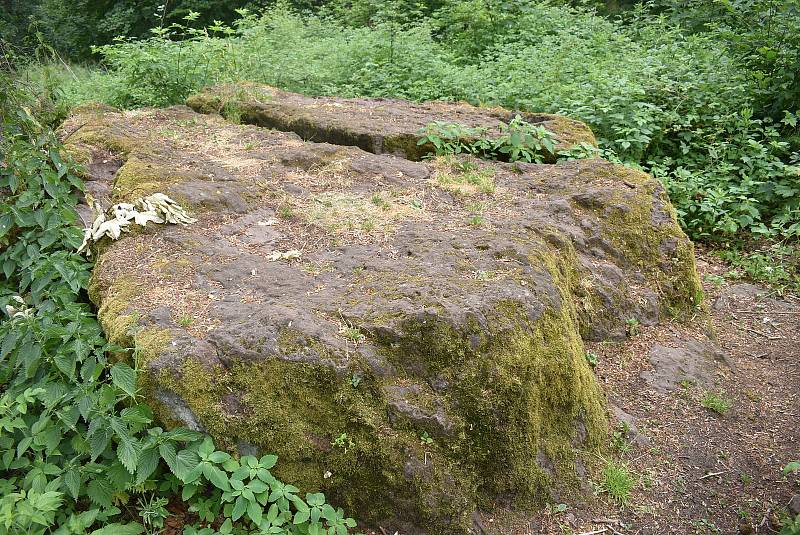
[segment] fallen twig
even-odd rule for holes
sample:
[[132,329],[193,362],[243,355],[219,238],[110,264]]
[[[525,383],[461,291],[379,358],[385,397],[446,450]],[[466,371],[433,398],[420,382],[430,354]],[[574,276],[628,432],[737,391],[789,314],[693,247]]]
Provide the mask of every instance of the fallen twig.
[[772,336],[764,332],[749,328],[746,329],[746,330],[753,333],[760,335],[770,340],[778,340],[785,339],[785,337],[781,336]]
[[597,518],[592,520],[592,523],[603,524],[615,524],[619,523],[619,519],[603,518]]
[[753,314],[776,315],[800,315],[800,311],[761,311],[739,310],[732,311],[736,313]]
[[712,472],[698,478],[698,481],[701,480],[708,478],[718,476],[729,472],[732,470],[725,470],[717,472]]

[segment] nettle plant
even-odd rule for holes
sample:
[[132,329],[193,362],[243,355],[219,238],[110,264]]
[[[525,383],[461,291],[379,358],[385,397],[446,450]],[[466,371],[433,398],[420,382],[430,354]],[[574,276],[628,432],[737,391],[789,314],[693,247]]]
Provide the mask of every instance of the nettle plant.
[[185,534],[237,534],[345,535],[357,523],[329,505],[322,494],[300,495],[297,488],[283,483],[269,473],[278,459],[274,456],[236,458],[216,448],[211,438],[185,428],[166,430],[155,425],[152,411],[137,394],[137,371],[123,361],[126,349],[109,344],[85,295],[93,264],[76,252],[83,239],[77,223],[75,191],[83,188],[73,163],[66,159],[53,133],[39,125],[25,108],[9,102],[9,92],[3,91],[0,104],[13,112],[3,116],[0,175],[0,268],[5,276],[0,283],[0,529],[0,534],[120,535],[158,532],[164,526],[169,500],[180,496],[200,518],[200,524],[186,527]]
[[418,142],[420,146],[428,144],[434,145],[435,155],[459,154],[463,153],[475,155],[483,159],[514,162],[519,161],[542,163],[548,158],[556,156],[555,145],[556,141],[551,133],[544,127],[524,121],[520,115],[516,115],[508,124],[501,122],[499,126],[500,134],[495,137],[490,136],[488,127],[470,127],[456,123],[434,122],[430,123],[420,130],[421,137]]

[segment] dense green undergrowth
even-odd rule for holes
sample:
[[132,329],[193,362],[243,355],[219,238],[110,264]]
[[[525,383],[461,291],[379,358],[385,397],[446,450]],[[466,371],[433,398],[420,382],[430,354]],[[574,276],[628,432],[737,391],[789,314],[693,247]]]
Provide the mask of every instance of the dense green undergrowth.
[[211,439],[191,430],[178,428],[167,431],[155,425],[151,409],[137,396],[137,371],[129,366],[126,349],[109,345],[85,296],[93,264],[75,252],[83,240],[75,208],[82,185],[73,163],[66,159],[53,132],[39,124],[7,81],[1,84],[0,189],[0,266],[3,275],[0,285],[0,497],[0,534],[117,535],[160,532],[168,513],[165,507],[172,497],[179,497],[199,518],[199,524],[187,527],[186,533],[203,535],[264,533],[303,535],[345,535],[356,523],[328,504],[323,494],[299,495],[299,489],[275,479],[269,472],[278,459],[274,456],[236,458],[215,448]]
[[[792,66],[800,40],[800,24],[791,15],[797,11],[795,0],[779,1],[772,21],[759,11],[760,1],[735,6],[740,19],[727,23],[724,15],[692,5],[704,22],[692,28],[682,25],[676,7],[671,18],[642,9],[628,11],[624,19],[613,21],[586,10],[537,2],[490,6],[484,2],[446,2],[439,9],[416,12],[406,4],[357,2],[348,16],[332,8],[300,15],[283,3],[259,15],[245,12],[229,26],[221,23],[202,28],[193,27],[199,15],[190,13],[182,23],[156,27],[149,39],[125,39],[95,48],[103,68],[77,69],[60,77],[63,102],[71,105],[95,98],[119,107],[162,106],[181,102],[191,93],[212,83],[250,80],[308,94],[462,100],[481,105],[500,105],[513,110],[555,112],[580,119],[592,126],[605,155],[651,172],[666,185],[684,228],[691,237],[728,249],[745,238],[795,243],[800,235],[800,132]],[[754,57],[744,43],[763,41],[762,56]],[[780,35],[771,29],[770,24],[783,24]],[[789,287],[798,283],[794,266]]]

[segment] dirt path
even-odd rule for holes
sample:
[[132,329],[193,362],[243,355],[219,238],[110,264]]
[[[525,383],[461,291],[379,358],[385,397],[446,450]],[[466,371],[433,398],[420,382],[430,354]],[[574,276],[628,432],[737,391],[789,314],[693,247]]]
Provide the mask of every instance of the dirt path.
[[[702,325],[663,324],[657,327],[633,327],[637,333],[623,343],[589,345],[588,350],[598,356],[596,371],[618,415],[629,421],[629,432],[620,427],[613,456],[624,461],[635,475],[636,483],[625,506],[616,505],[595,485],[597,499],[594,503],[551,508],[534,520],[510,527],[504,519],[488,517],[485,523],[502,533],[633,534],[681,534],[778,533],[779,519],[787,513],[792,496],[800,492],[800,482],[796,476],[783,477],[780,469],[800,454],[800,297],[770,295],[766,288],[723,280],[726,267],[714,258],[701,256],[698,263],[704,285],[719,353],[705,343],[707,329]],[[731,405],[722,415],[701,405],[710,391]],[[672,380],[672,390],[662,388]]]

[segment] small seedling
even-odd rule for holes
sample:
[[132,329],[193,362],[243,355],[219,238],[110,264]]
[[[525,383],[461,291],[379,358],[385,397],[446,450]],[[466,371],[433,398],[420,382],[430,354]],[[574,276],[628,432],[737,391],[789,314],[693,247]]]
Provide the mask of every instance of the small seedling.
[[186,314],[182,314],[178,319],[178,322],[181,327],[188,327],[192,325],[194,321],[194,318],[190,315]]
[[700,520],[696,520],[692,523],[695,528],[703,529],[703,530],[713,534],[720,534],[722,533],[718,527],[714,523],[709,520],[704,518]]
[[704,394],[700,401],[701,405],[705,408],[713,411],[721,415],[726,414],[730,409],[733,402],[722,394],[717,394],[709,391]]
[[380,194],[374,194],[371,199],[371,202],[376,206],[384,210],[388,210],[392,206],[385,200],[384,200]]
[[428,432],[424,431],[420,436],[420,438],[421,444],[425,445],[429,445],[433,444],[434,440],[433,439],[428,433]]
[[168,499],[152,495],[149,500],[139,499],[139,505],[140,509],[139,514],[142,519],[143,525],[158,529],[163,528],[165,521],[169,514],[165,506],[168,504]]
[[552,504],[548,503],[546,507],[547,512],[551,514],[560,514],[566,512],[567,508],[567,505],[563,503],[556,504]]
[[622,455],[631,450],[631,445],[627,438],[627,436],[630,431],[630,426],[625,422],[621,422],[612,434],[612,447]]
[[468,223],[472,226],[477,227],[481,226],[484,222],[484,218],[482,216],[478,215],[473,215],[468,219]]
[[794,474],[800,474],[800,461],[792,461],[787,464],[783,469],[783,475],[787,475],[791,473]]
[[343,336],[348,340],[356,344],[364,340],[365,338],[364,334],[357,327],[343,327],[340,331]]
[[360,372],[354,372],[351,376],[350,382],[353,387],[356,388],[360,385],[363,379],[363,374]]
[[331,442],[332,446],[344,449],[344,453],[347,453],[348,449],[354,447],[355,443],[348,437],[347,433],[343,433],[340,435]]
[[598,363],[599,358],[596,354],[592,353],[587,353],[585,356],[587,362],[593,369]]
[[195,498],[196,500],[189,508],[189,512],[195,512],[201,520],[208,522],[213,522],[220,513],[221,509],[220,499],[218,495],[206,498],[200,497]]
[[627,335],[630,337],[634,337],[640,333],[640,321],[636,318],[630,318],[626,320],[627,330]]
[[475,274],[476,279],[481,280],[490,280],[495,277],[495,272],[490,270],[478,270]]
[[470,202],[465,205],[465,207],[468,211],[474,214],[480,214],[485,208],[485,204],[480,202]]

